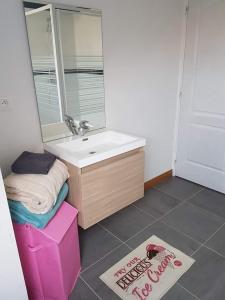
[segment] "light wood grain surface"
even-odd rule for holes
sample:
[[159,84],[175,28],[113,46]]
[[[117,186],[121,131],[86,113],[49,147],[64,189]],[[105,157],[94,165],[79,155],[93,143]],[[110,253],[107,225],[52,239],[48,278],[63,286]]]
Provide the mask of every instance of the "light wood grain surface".
[[84,168],[80,169],[64,161],[64,163],[68,166],[70,175],[69,182],[69,191],[68,202],[79,210],[78,221],[79,225],[85,229],[98,222],[139,199],[144,196],[144,154],[143,147],[135,150],[106,160]]

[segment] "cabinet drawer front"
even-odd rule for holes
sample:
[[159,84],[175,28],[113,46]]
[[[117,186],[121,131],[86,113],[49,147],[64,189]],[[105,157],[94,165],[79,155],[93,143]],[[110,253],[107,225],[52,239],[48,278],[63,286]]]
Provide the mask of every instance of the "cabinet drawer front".
[[108,164],[88,172],[81,174],[82,198],[83,205],[82,203],[85,227],[92,225],[138,199],[144,196],[144,152],[140,151],[134,154],[117,161]]

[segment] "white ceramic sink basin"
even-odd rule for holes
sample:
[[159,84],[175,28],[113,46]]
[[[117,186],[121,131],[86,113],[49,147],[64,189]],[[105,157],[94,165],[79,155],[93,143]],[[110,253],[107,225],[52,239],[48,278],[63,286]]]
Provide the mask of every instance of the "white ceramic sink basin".
[[90,165],[108,158],[145,146],[145,139],[109,130],[105,130],[105,131],[98,133],[87,135],[81,137],[77,136],[70,137],[57,140],[46,143],[44,145],[45,150],[52,153],[76,166],[80,168]]

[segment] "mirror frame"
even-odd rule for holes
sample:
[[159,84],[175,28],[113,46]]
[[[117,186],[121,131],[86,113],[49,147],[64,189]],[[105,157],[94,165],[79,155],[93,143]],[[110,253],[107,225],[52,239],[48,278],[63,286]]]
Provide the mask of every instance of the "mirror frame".
[[[66,103],[64,85],[62,81],[64,71],[62,67],[61,58],[61,51],[59,31],[54,24],[57,25],[56,18],[55,9],[62,9],[69,10],[88,15],[92,15],[101,16],[101,31],[102,41],[101,48],[102,46],[103,68],[103,75],[105,75],[104,60],[103,30],[102,10],[95,8],[86,7],[80,6],[66,5],[68,4],[53,3],[43,0],[33,0],[27,1],[21,0],[21,3],[24,14],[25,26],[26,33],[29,52],[29,56],[34,89],[36,101],[36,105],[38,113],[40,129],[43,144],[50,141],[73,136],[73,134],[68,130],[65,132],[59,130],[59,133],[48,137],[44,135],[44,130],[47,132],[49,129],[51,132],[51,128],[59,126],[59,124],[65,124],[65,111]],[[43,125],[41,123],[40,113],[38,105],[36,88],[33,74],[33,70],[31,52],[28,31],[26,17],[24,7],[24,2],[36,3],[38,4],[49,5],[51,17],[52,25],[52,32],[54,57],[56,69],[57,87],[58,92],[60,113],[62,117],[62,122]],[[104,126],[89,131],[96,131],[101,130],[106,128],[106,114],[105,91],[105,76],[103,76],[104,102],[104,110],[105,118]]]

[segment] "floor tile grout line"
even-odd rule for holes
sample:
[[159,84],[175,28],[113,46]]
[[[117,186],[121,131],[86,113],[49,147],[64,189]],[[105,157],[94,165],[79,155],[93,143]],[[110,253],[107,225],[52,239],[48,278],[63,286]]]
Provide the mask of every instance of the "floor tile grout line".
[[199,251],[201,247],[205,247],[221,256],[221,257],[225,258],[224,256],[212,248],[206,245],[207,242],[216,235],[219,230],[225,225],[225,221],[218,229],[203,242],[200,247],[193,252],[191,256],[192,256]]
[[203,244],[200,244],[198,248],[189,256],[193,257],[203,246]]
[[203,243],[197,240],[189,235],[178,229],[172,225],[171,224],[167,224],[165,221],[161,220],[160,222],[165,225],[169,227],[178,233],[182,234],[183,235],[187,238],[201,245],[203,245]]
[[[210,248],[206,244],[225,224],[224,222],[207,240],[202,243],[196,240],[190,236],[181,231],[178,230],[172,226],[169,225],[162,221],[163,218],[168,215],[174,210],[183,204],[188,204],[192,206],[201,210],[202,212],[213,215],[218,218],[223,218],[203,208],[197,206],[189,201],[206,188],[202,188],[191,196],[183,200],[183,201],[176,197],[172,196],[174,198],[182,202],[180,203],[174,207],[175,208],[168,211],[168,212],[159,218],[149,226],[150,227],[151,226],[158,221],[159,221],[175,230],[176,231],[184,235],[190,239],[198,243],[199,245],[199,247],[190,255],[192,256],[200,250],[200,248],[205,247],[212,251],[218,255],[224,258],[225,258],[224,256],[215,250]],[[201,298],[199,298],[183,286],[179,283],[176,284],[178,284],[185,290],[194,297],[199,300]],[[156,190],[161,192],[171,197],[171,195],[165,192],[158,189],[156,189]],[[150,213],[146,212],[152,217],[155,217],[150,214]],[[146,229],[145,227],[144,231]]]
[[80,276],[80,278],[85,284],[85,285],[94,293],[95,297],[96,295],[99,300],[103,300],[95,291],[85,280],[81,274],[80,274],[79,278]]
[[196,208],[197,208],[203,212],[205,212],[209,214],[211,214],[211,215],[224,220],[225,222],[225,217],[223,217],[217,214],[206,209],[202,207],[200,207],[196,205],[195,204],[188,201],[185,201],[186,204],[187,202],[187,204]]
[[169,196],[169,197],[179,201],[179,202],[183,202],[185,200],[181,200],[180,198],[170,194],[161,190],[156,187],[153,187],[148,190],[152,190],[151,189],[161,193],[167,196]]
[[[124,244],[128,246],[132,251],[134,249],[130,247],[126,242],[128,241],[137,235],[150,226],[157,222],[158,219],[157,219],[151,215],[146,212],[145,213],[145,214],[150,216],[153,217],[154,221],[153,219],[153,222],[151,222],[139,231],[133,235],[128,239],[124,241],[120,240],[119,237],[118,237],[111,232],[111,231],[107,229],[103,226],[104,225],[97,224],[101,227],[106,231],[111,234],[111,235],[115,237],[119,240]],[[142,210],[138,208],[141,212],[143,212]]]
[[213,252],[225,259],[225,256],[214,249],[204,244],[201,246],[204,247]]
[[205,244],[216,235],[222,228],[223,226],[224,228],[225,222],[210,236],[210,237],[204,241],[203,245],[207,245]]
[[116,239],[122,243],[124,243],[120,238],[115,235],[109,230],[102,225],[103,224],[98,223],[98,226],[108,233],[112,236],[116,238]]
[[[126,242],[134,236],[136,235],[136,234],[132,236],[128,239],[124,241],[123,242],[120,238],[113,234],[113,232],[108,229],[104,227],[105,226],[101,224],[97,224],[110,234],[116,238],[124,244],[131,250],[132,250],[134,249],[130,247]],[[133,204],[130,204],[138,210],[143,213],[147,216],[149,216],[153,218],[153,219],[155,219],[143,228],[147,228],[156,222],[154,221],[157,221],[157,219],[149,213],[144,211],[141,209],[137,207]],[[139,231],[140,232],[143,230]]]
[[201,193],[201,192],[205,190],[205,188],[201,188],[201,189],[189,197],[188,197],[184,200],[185,202],[189,201],[197,195]]
[[153,187],[153,189],[154,189],[161,192],[166,195],[174,198],[175,199],[181,201],[179,202],[184,202],[188,201],[198,194],[198,193],[202,192],[205,188],[201,188],[201,189],[194,193],[190,196],[182,200],[180,198],[170,194],[166,192],[156,188],[157,187]]
[[[168,226],[174,230],[194,241],[201,245],[193,252],[191,256],[193,256],[202,246],[214,252],[224,258],[224,256],[215,250],[211,248],[205,244],[225,225],[225,221],[204,243],[202,243],[196,240],[183,232],[178,230],[172,226],[165,223],[162,219],[168,215],[180,206],[186,203],[203,211],[211,214],[217,217],[223,218],[216,214],[211,212],[192,203],[188,202],[191,199],[204,190],[205,188],[200,189],[200,190],[183,200],[179,199],[178,197],[172,196],[166,192],[163,191],[154,187],[152,188],[162,193],[179,201],[180,203],[158,218],[157,218],[150,213],[145,211],[141,208],[137,207],[134,201],[131,205],[140,211],[144,214],[150,216],[155,220],[151,223],[150,223],[142,229],[133,235],[125,241],[123,241],[112,232],[106,228],[102,225],[98,223],[99,227],[106,231],[112,236],[122,243],[115,247],[108,252],[102,257],[94,262],[83,270],[81,271],[80,278],[92,292],[96,295],[98,299],[103,300],[95,291],[85,280],[82,274],[112,253],[124,245],[128,247],[132,251],[134,250],[126,243],[135,237],[149,227],[158,222],[162,222],[164,225]],[[181,284],[177,282],[178,285],[185,290],[194,297],[199,300],[197,296],[193,294]]]
[[199,245],[196,250],[194,250],[192,254],[189,256],[193,256],[203,245],[203,243],[197,240],[189,235],[178,229],[172,225],[171,224],[167,224],[165,221],[161,221],[163,224],[169,227],[179,233],[183,235],[187,238],[190,239],[195,242],[199,244]]
[[[165,225],[166,225],[175,231],[181,234],[195,242],[199,244],[199,246],[191,255],[191,256],[195,254],[201,247],[204,247],[216,253],[224,258],[225,258],[225,256],[222,254],[216,251],[216,250],[205,244],[208,240],[208,239],[206,241],[202,242],[199,241],[187,234],[182,231],[181,231],[173,226],[164,222],[165,221],[160,221]],[[215,231],[219,230],[221,229],[218,229]],[[209,239],[211,239],[211,235],[210,237]],[[214,234],[213,232],[212,236]],[[216,232],[215,233],[216,235]]]
[[[190,199],[192,198],[190,197],[191,198],[187,198],[187,200],[181,201],[174,207],[164,214],[158,218],[156,218],[150,214],[151,213],[145,212],[145,213],[150,215],[151,217],[155,218],[155,221],[147,226],[131,237],[127,240],[125,242],[129,241],[131,239],[136,236],[140,233],[144,231],[147,228],[158,222],[158,221],[161,222],[161,220],[172,212],[177,208],[181,206],[185,203]],[[193,193],[193,197],[201,191],[201,190],[199,191],[194,194]],[[143,209],[138,208],[141,210]]]
[[[170,225],[169,225],[163,221],[160,221],[164,224],[169,226],[178,232],[190,238],[194,241],[198,242],[201,245],[190,255],[192,256],[200,250],[200,248],[204,246],[210,250],[214,251],[216,253],[222,257],[224,256],[208,246],[206,246],[206,243],[222,228],[225,224],[225,222],[218,228],[217,229],[213,234],[209,236],[210,237],[203,242],[203,243],[196,240],[192,237],[186,234],[182,231],[181,231],[174,227]],[[199,209],[203,211],[203,210],[207,212],[209,214],[211,214],[217,217],[218,218],[220,218],[221,217],[217,215],[208,211],[198,207],[199,206],[194,205],[188,201],[190,200],[202,191],[206,189],[204,188],[203,188],[201,189],[190,197],[183,201],[182,203],[185,204],[190,204],[194,207]],[[179,203],[175,208],[181,206]],[[165,214],[163,217],[167,216],[169,214]]]
[[[160,222],[165,225],[169,227],[173,230],[183,235],[187,238],[200,245],[199,246],[191,255],[192,255],[203,246],[216,253],[221,256],[225,258],[225,256],[218,252],[214,249],[208,246],[201,242],[200,242],[194,238],[187,234],[182,231],[179,230],[175,227],[171,225],[166,223],[166,222],[161,219],[160,220],[161,216],[160,218],[156,219],[156,222],[153,223],[148,226],[147,227],[147,228],[151,226],[159,221]],[[151,214],[147,212],[150,216],[155,218],[155,217],[151,215]],[[174,207],[176,208],[179,204]],[[162,217],[163,218],[165,215],[162,216]],[[143,210],[141,209],[140,209],[141,211]],[[215,216],[217,216],[216,214]],[[132,237],[131,238],[132,240]]]
[[[158,218],[153,217],[155,218],[155,221],[154,221],[150,224],[149,225],[144,227],[143,229],[139,231],[127,240],[124,242],[126,242],[138,235],[138,234],[142,232],[147,228],[151,226],[157,222],[162,220],[164,217],[168,215],[172,212],[177,208],[180,206],[182,206],[186,200],[184,201],[180,201],[180,203],[171,209],[166,213]],[[149,214],[151,217],[152,215],[147,212],[145,213]],[[199,191],[194,194],[197,194],[199,192],[201,191]]]
[[[199,242],[199,241],[187,234],[182,231],[178,230],[178,229],[162,220],[167,214],[166,212],[166,214],[165,214],[159,218],[154,222],[148,226],[147,227],[147,228],[151,226],[157,222],[158,221],[174,230],[175,231],[185,236],[195,242],[199,244],[199,246],[191,255],[195,254],[200,248],[204,246],[205,247],[221,256],[225,258],[223,255],[212,248],[204,244],[208,241],[207,240],[203,242]],[[225,224],[222,224],[212,235],[217,233],[217,230],[220,230]],[[174,207],[174,209],[183,204],[187,202],[186,201],[181,203],[180,203]],[[148,212],[146,213],[155,218],[154,216],[153,216]],[[169,212],[168,210],[168,214],[173,210],[172,208]],[[210,235],[209,239],[213,238]],[[203,210],[209,213],[211,213],[205,210]],[[197,206],[193,205],[191,205],[195,207]],[[214,215],[217,217],[218,217],[218,215]],[[141,207],[140,210],[142,210]],[[132,238],[133,237],[129,238],[132,239]]]
[[183,286],[183,285],[178,282],[177,281],[177,285],[178,285],[192,296],[197,300],[200,300],[200,298],[198,297],[189,290]]
[[205,241],[204,242],[203,244],[208,242],[211,238],[215,236],[215,234],[225,225],[225,221],[211,236]]
[[[205,246],[205,242],[206,243],[222,228],[225,224],[224,222],[207,240],[203,242],[203,243],[196,240],[192,237],[186,234],[182,231],[181,231],[176,228],[172,226],[167,224],[166,222],[162,221],[163,218],[170,214],[173,210],[173,209],[169,211],[168,212],[158,219],[157,220],[162,222],[164,224],[171,227],[172,228],[178,232],[184,235],[190,239],[191,239],[196,242],[200,244],[200,246],[193,252],[191,256],[192,256],[203,246]],[[197,195],[202,191],[206,189],[205,188],[201,188],[200,190],[195,193],[194,194],[183,201],[176,206],[175,205],[174,210],[178,207],[182,206],[182,204],[186,204],[190,204],[196,208],[200,208],[190,203],[189,203],[189,199],[190,200]],[[217,215],[210,212],[206,210],[205,211],[209,214],[211,214],[216,216],[219,218],[221,217]],[[170,194],[164,193],[168,195]],[[211,247],[206,246],[209,248]],[[201,211],[201,208],[200,209]]]
[[[127,244],[125,240],[125,242],[121,240],[116,236],[109,230],[104,227],[104,226],[99,224],[100,228],[101,227],[110,234],[118,239],[122,242],[122,245],[124,245],[128,247],[129,249],[130,251],[131,249],[131,253],[134,249]],[[150,227],[150,224],[149,225]]]
[[[115,251],[119,248],[123,246],[125,243],[121,244],[120,244],[115,247],[108,252],[100,258],[88,266],[86,268],[82,269],[81,274],[82,274],[88,270],[99,262],[101,261],[109,255]],[[132,249],[131,249],[129,250],[134,250]]]
[[177,208],[187,203],[187,201],[188,201],[193,197],[199,193],[201,192],[201,190],[195,193],[191,196],[187,198],[188,199],[182,201],[177,205],[166,213],[156,220],[160,220],[162,219],[166,216],[170,214],[172,212]]
[[194,250],[192,254],[189,256],[193,256],[203,245],[204,247],[203,243],[197,240],[189,235],[178,229],[172,225],[171,224],[167,224],[165,221],[161,221],[163,224],[171,228],[177,232],[183,235],[187,238],[190,239],[195,242],[199,244],[199,245],[196,250]]
[[157,220],[155,220],[155,221],[149,224],[136,233],[125,241],[124,243],[126,243],[131,240],[131,239],[135,237],[141,233],[146,229],[151,226],[157,222]]
[[[205,189],[203,188],[202,188],[191,196],[186,199],[187,200],[182,201],[177,205],[159,218],[156,218],[149,213],[147,212],[144,213],[147,214],[155,219],[154,221],[143,228],[135,234],[125,241],[120,240],[119,238],[110,231],[103,226],[104,225],[99,224],[97,224],[107,232],[116,238],[123,244],[127,246],[130,250],[134,250],[126,243],[130,240],[135,237],[149,227],[158,222],[162,222],[163,224],[168,226],[192,240],[198,243],[199,245],[199,247],[193,252],[191,256],[195,254],[202,246],[206,246],[202,243],[196,240],[192,237],[188,235],[183,232],[178,230],[172,226],[167,224],[161,220],[166,216],[169,215],[172,211],[186,203],[192,198],[203,190]],[[118,248],[118,246],[111,251],[107,253],[106,253],[104,257],[111,253],[114,250]],[[88,268],[97,263],[100,260],[98,260],[91,265]],[[144,211],[142,209],[138,208],[140,211]],[[86,269],[82,271],[82,272],[86,270],[87,268]],[[222,227],[224,224],[220,227],[222,228]],[[215,235],[217,232],[216,230]],[[217,229],[220,230],[220,228]],[[207,241],[208,240],[204,241],[207,242]]]
[[[162,216],[158,218],[153,217],[152,215],[147,212],[144,213],[154,218],[154,221],[151,223],[150,223],[143,228],[133,235],[128,239],[124,241],[122,241],[123,243],[127,245],[126,243],[130,240],[135,237],[146,229],[159,221],[168,214],[174,210],[174,209],[183,204],[183,202],[180,202],[180,203],[170,210],[165,214]],[[103,228],[114,236],[111,231],[106,230],[105,227]],[[142,209],[138,208],[140,210],[143,212]],[[104,225],[100,225],[99,224],[97,225],[102,226]],[[118,237],[117,238],[121,241]]]
[[181,206],[184,204],[187,204],[199,209],[199,210],[203,211],[208,214],[210,214],[218,218],[223,219],[225,218],[221,217],[220,216],[210,212],[210,211],[207,210],[203,208],[197,206],[189,202],[189,200],[190,200],[201,192],[204,189],[202,189],[186,199],[187,200],[184,200],[180,203],[176,205],[173,209],[170,210],[166,213],[157,219],[157,220],[161,220],[162,219],[171,213],[172,211]]
[[[127,240],[124,242],[126,243],[130,240],[135,237],[149,227],[158,222],[162,222],[161,221],[164,217],[168,215],[172,212],[177,208],[180,206],[181,206],[189,200],[199,193],[203,190],[205,189],[203,188],[200,189],[200,190],[195,193],[191,196],[187,198],[188,199],[181,201],[180,199],[180,203],[171,209],[166,213],[160,217],[156,219],[155,220],[155,221],[150,224],[149,225],[144,227],[143,229],[139,231]],[[145,212],[154,218],[156,218],[152,216],[152,215],[147,212]],[[164,194],[171,196],[169,194],[165,193]],[[179,232],[182,233],[183,235],[183,232]],[[178,198],[177,200],[179,200]],[[165,224],[164,222],[163,224]]]
[[166,192],[155,187],[153,187],[153,189],[166,195],[172,197],[177,200],[181,201],[181,202],[185,200],[182,200],[179,198],[173,195],[173,196],[170,194]]
[[186,202],[190,200],[200,193],[205,189],[203,188],[201,188],[201,189],[194,193],[190,196],[184,199],[183,202]]
[[146,213],[144,214],[146,214],[154,218],[155,219],[154,223],[156,221],[160,221],[161,219],[162,218],[167,215],[168,212],[168,214],[174,210],[172,209],[174,209],[183,204],[183,202],[182,202],[180,203],[179,203],[175,206],[172,208],[167,212],[161,216],[160,217],[156,217],[154,216],[150,213],[145,211],[141,208],[137,208],[141,211]]
[[136,206],[134,205],[136,204],[132,204],[133,206],[141,212],[151,217],[155,220],[157,219],[157,218],[148,212],[144,211],[143,209]]
[[[178,207],[184,204],[183,203],[182,201],[181,203],[180,203],[176,206],[167,212],[167,213],[160,217],[154,220],[154,221],[143,228],[135,234],[125,241],[125,243],[127,242],[138,235],[139,234],[143,232],[144,230],[158,222],[162,220],[161,219],[170,213]],[[150,213],[149,215],[151,216]]]
[[[219,230],[221,230],[221,228],[225,225],[225,221],[222,225],[221,223],[221,226],[217,228],[217,230],[204,241],[199,248],[194,251],[191,256],[192,256],[199,251],[201,247],[205,247],[208,248],[208,249],[213,251],[223,257],[224,256],[218,253],[213,249],[206,245],[206,243],[216,235]],[[190,200],[191,198],[190,199],[185,201],[186,202]],[[196,205],[195,207],[197,207]]]
[[[100,224],[98,224],[99,226],[111,235],[117,239],[123,244],[125,244],[125,242],[120,239],[120,238],[115,235],[109,230],[102,225]],[[134,250],[129,246],[128,246],[130,250]]]
[[[121,242],[121,244],[117,246],[110,251],[106,253],[103,257],[99,259],[84,269],[81,273],[85,272],[87,270],[98,262],[102,260],[104,258],[110,254],[115,250],[120,247],[120,246],[125,245],[131,250],[133,251],[133,247],[132,249],[127,242],[142,232],[146,229],[154,224],[158,221],[159,221],[165,216],[175,209],[177,207],[183,204],[183,202],[181,202],[175,207],[170,210],[164,215],[157,219],[154,217],[150,215],[152,217],[155,219],[152,223],[150,223],[135,234],[128,239],[124,241],[122,241],[119,237],[115,236],[112,232],[107,229],[101,224],[96,224],[107,232],[112,236],[114,237]],[[148,214],[147,212],[146,214]]]
[[[191,196],[186,199],[188,200],[180,201],[180,203],[170,210],[167,213],[156,219],[156,218],[149,214],[149,215],[155,219],[152,223],[150,223],[135,234],[128,239],[124,241],[120,240],[119,237],[115,236],[112,232],[107,229],[102,225],[98,223],[98,225],[102,228],[107,232],[119,240],[121,243],[127,245],[130,250],[134,250],[126,243],[130,240],[135,237],[146,229],[159,221],[169,214],[178,207],[182,205],[183,205],[183,203],[190,199],[203,190],[203,189],[200,190]],[[148,212],[145,212],[145,214],[148,214]],[[93,263],[94,264],[97,262]]]

